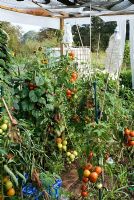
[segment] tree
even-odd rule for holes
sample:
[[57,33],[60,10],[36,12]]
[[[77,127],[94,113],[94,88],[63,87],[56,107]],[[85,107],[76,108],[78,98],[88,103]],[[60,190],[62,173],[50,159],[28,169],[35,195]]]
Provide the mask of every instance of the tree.
[[11,50],[15,52],[19,52],[20,47],[21,43],[21,38],[22,34],[21,29],[19,26],[13,26],[11,23],[7,22],[0,22],[0,27],[7,33],[9,37],[8,46]]
[[43,41],[47,39],[49,39],[50,40],[55,38],[58,43],[60,42],[62,37],[61,38],[62,34],[60,30],[51,29],[51,28],[46,29],[42,28],[42,30],[41,28],[38,34],[38,39],[39,41]]
[[22,42],[24,42],[24,43],[30,40],[34,40],[33,41],[37,40],[38,36],[38,32],[33,31],[29,31],[25,33],[22,37]]
[[[116,25],[116,23],[114,22],[110,22],[106,23],[98,17],[93,17],[92,20],[92,31],[91,29],[92,34],[91,38],[92,46],[92,51],[96,51],[98,46],[99,33],[100,35],[100,48],[101,50],[105,50],[107,47],[109,40],[110,37],[114,32]],[[79,29],[82,40],[84,46],[90,46],[90,25],[84,25],[81,27],[79,27]],[[81,44],[77,28],[75,25],[73,28],[74,42],[76,46],[81,46]]]

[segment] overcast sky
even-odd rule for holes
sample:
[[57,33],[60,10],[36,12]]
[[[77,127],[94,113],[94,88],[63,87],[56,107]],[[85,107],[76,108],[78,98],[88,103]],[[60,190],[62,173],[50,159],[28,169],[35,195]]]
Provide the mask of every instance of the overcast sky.
[[38,31],[39,31],[41,27],[39,26],[27,25],[23,24],[13,23],[13,25],[18,26],[20,26],[21,27],[23,32],[25,33],[31,30]]

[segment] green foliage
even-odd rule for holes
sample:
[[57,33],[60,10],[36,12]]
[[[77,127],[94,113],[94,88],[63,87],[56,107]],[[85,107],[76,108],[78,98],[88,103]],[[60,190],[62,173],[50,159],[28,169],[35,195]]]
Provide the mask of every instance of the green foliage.
[[[33,171],[37,170],[36,179],[40,171],[43,184],[53,183],[55,174],[61,174],[71,168],[70,161],[63,149],[59,151],[56,140],[59,137],[67,141],[67,151],[72,153],[75,149],[78,153],[78,156],[72,164],[73,170],[76,166],[79,172],[89,159],[89,153],[93,151],[94,155],[90,161],[94,166],[101,165],[104,169],[106,186],[109,192],[104,191],[103,198],[107,200],[112,199],[116,199],[131,198],[127,191],[123,197],[124,190],[127,186],[128,179],[127,174],[128,165],[132,166],[132,161],[133,151],[132,147],[125,146],[124,130],[125,126],[134,131],[134,94],[128,81],[128,72],[121,74],[121,82],[112,80],[107,74],[98,73],[95,77],[93,76],[91,81],[85,77],[81,77],[78,73],[76,63],[71,59],[69,55],[63,56],[56,60],[50,56],[39,46],[31,55],[23,58],[24,65],[19,66],[19,71],[15,73],[10,77],[12,86],[11,89],[12,94],[10,97],[13,106],[12,113],[18,120],[18,126],[11,126],[7,135],[0,140],[1,168],[1,176],[6,175],[6,172],[2,170],[5,163],[16,176],[16,168],[22,174],[25,172],[31,174],[29,180],[34,182],[35,186],[39,182],[32,179]],[[97,81],[97,102],[99,123],[95,123],[94,109],[95,105],[94,98],[94,93],[93,82]],[[95,184],[89,184],[91,198],[96,199],[98,195]],[[113,159],[115,164],[109,164],[104,157],[108,152]],[[72,83],[71,78],[74,71],[78,77]],[[6,158],[11,152],[15,156],[11,159]],[[46,178],[43,171],[50,171]],[[20,189],[23,181],[19,178],[19,183]],[[67,90],[71,90],[71,96],[67,95]],[[1,58],[4,59],[3,54],[1,50]],[[20,197],[20,191],[16,194]],[[124,83],[125,87],[121,87]],[[10,138],[10,134],[14,137]],[[102,181],[100,177],[98,181]],[[19,59],[22,63],[22,58]],[[108,184],[110,179],[110,185]]]
[[0,30],[0,79],[5,80],[4,74],[5,76],[5,74],[9,74],[10,68],[9,63],[10,65],[11,59],[11,55],[10,53],[7,45],[8,41],[8,36],[6,32],[1,29]]
[[126,67],[129,67],[130,65],[130,44],[128,40],[125,45],[124,57],[123,62]]
[[132,88],[132,74],[131,70],[125,70],[121,72],[120,77],[120,84],[124,86],[122,87],[126,87],[130,89]]
[[20,43],[21,35],[21,30],[19,26],[14,26],[10,24],[12,23],[6,22],[0,22],[0,27],[7,33],[9,37],[8,46],[12,51],[17,53],[20,51],[20,47],[21,41]]
[[[114,33],[114,30],[116,26],[116,23],[112,22],[105,23],[105,22],[98,17],[92,17],[92,36],[91,40],[92,44],[92,51],[96,51],[98,49],[98,45],[99,35],[100,33],[100,50],[105,50],[107,48],[110,36]],[[79,27],[79,30],[82,40],[84,46],[90,46],[90,27],[89,25],[85,25],[81,27]],[[77,46],[81,46],[80,40],[77,28],[75,25],[73,28],[74,42]]]

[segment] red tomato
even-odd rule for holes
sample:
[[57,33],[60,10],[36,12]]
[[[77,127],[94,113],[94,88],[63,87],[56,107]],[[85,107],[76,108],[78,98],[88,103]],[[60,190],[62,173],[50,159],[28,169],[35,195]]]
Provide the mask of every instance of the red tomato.
[[70,80],[71,83],[74,83],[75,81],[72,77]]
[[86,177],[83,177],[82,180],[85,184],[86,183],[90,180]]
[[72,91],[68,89],[67,88],[66,93],[67,97],[68,95],[72,95]]
[[67,97],[69,100],[72,96],[73,95],[67,95]]
[[29,88],[30,90],[34,90],[34,86],[30,86]]
[[132,140],[128,142],[129,147],[130,146],[134,146],[134,140],[133,142]]
[[91,160],[93,156],[94,155],[92,151],[91,151],[88,157],[88,160]]
[[70,58],[71,57],[75,57],[75,53],[72,51],[70,52],[69,53]]
[[94,170],[99,176],[102,172],[102,168],[100,166],[96,166]]
[[81,194],[82,197],[87,197],[88,196],[88,192],[84,191],[82,191]]
[[131,131],[130,134],[131,137],[134,137],[134,131]]
[[98,174],[96,172],[92,172],[89,176],[89,178],[90,182],[95,183],[96,182],[98,178]]
[[82,185],[81,188],[82,191],[86,191],[87,190],[87,186],[86,185]]
[[125,130],[125,135],[129,135],[130,133],[130,131],[127,127]]
[[73,72],[71,76],[72,79],[76,80],[78,76],[77,73],[78,72]]
[[93,165],[89,163],[89,165],[88,163],[85,167],[84,165],[84,170],[87,169],[87,170],[91,170],[93,166],[91,166]]

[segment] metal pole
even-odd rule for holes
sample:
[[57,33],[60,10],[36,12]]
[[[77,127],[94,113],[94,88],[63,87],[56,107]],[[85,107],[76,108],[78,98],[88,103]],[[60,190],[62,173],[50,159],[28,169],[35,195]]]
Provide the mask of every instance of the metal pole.
[[98,111],[97,98],[97,85],[96,80],[93,84],[94,88],[94,96],[95,110],[95,120],[98,125]]

